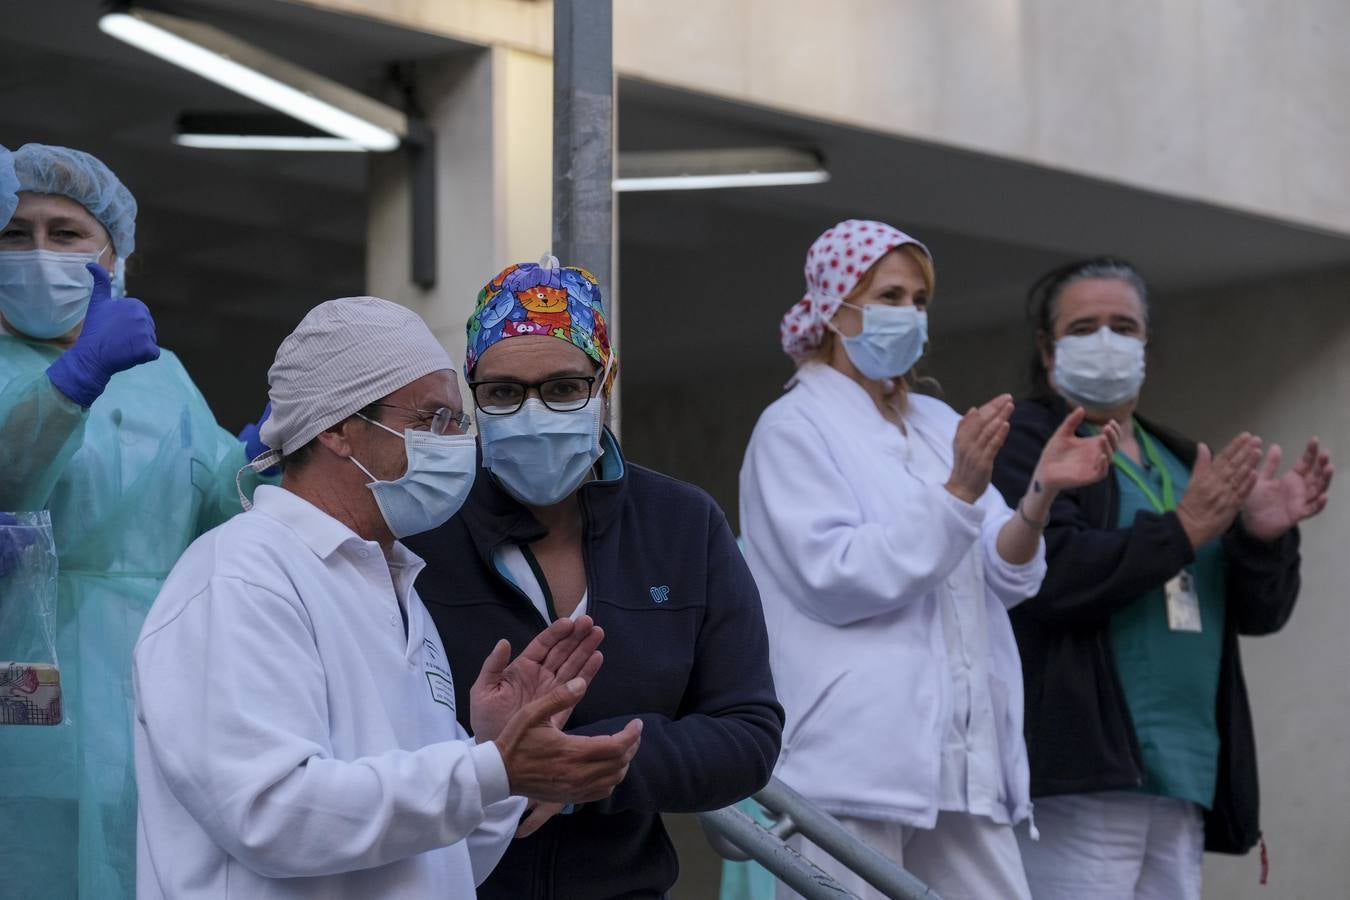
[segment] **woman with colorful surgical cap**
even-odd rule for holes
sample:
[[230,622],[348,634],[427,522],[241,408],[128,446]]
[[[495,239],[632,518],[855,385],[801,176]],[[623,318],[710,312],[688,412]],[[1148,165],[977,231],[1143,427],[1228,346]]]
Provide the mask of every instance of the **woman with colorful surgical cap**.
[[1279,631],[1291,615],[1300,587],[1299,523],[1323,511],[1333,473],[1330,455],[1313,437],[1292,467],[1280,474],[1281,449],[1245,432],[1215,452],[1138,413],[1151,325],[1147,284],[1128,260],[1099,256],[1069,263],[1045,274],[1028,296],[1033,328],[1031,396],[1015,405],[1011,433],[995,464],[994,484],[1009,498],[1025,490],[1042,449],[1072,406],[1087,408],[1080,435],[1115,426],[1122,434],[1109,479],[1063,492],[1051,507],[1046,536],[1048,571],[1038,593],[1011,613],[1027,679],[1027,737],[1041,839],[1023,842],[1024,866],[1036,900],[1200,900],[1204,851],[1245,854],[1260,841],[1256,746],[1237,638]]
[[782,720],[769,671],[767,643],[757,590],[722,512],[704,491],[626,461],[607,422],[610,390],[617,372],[599,287],[591,274],[547,257],[539,264],[512,265],[485,285],[469,323],[465,372],[474,400],[483,471],[459,514],[440,528],[406,542],[428,563],[416,586],[437,625],[453,671],[459,720],[470,729],[468,694],[482,660],[503,635],[519,650],[558,618],[588,615],[605,631],[604,668],[564,727],[575,734],[613,734],[635,715],[643,721],[642,744],[624,779],[607,799],[583,804],[535,805],[524,815],[517,839],[479,891],[479,898],[582,900],[665,896],[677,878],[678,863],[660,814],[715,809],[738,801],[766,784],[778,751]]
[[91,154],[67,148],[28,143],[0,161],[0,185],[12,175],[17,202],[0,210],[0,511],[49,510],[59,559],[57,615],[53,624],[66,720],[58,726],[0,727],[0,894],[56,900],[79,897],[115,900],[134,896],[137,809],[133,766],[131,652],[143,619],[171,567],[192,540],[239,510],[233,475],[247,461],[245,444],[222,429],[176,356],[157,345],[153,319],[144,303],[124,296],[125,262],[134,250],[136,201],[111,171]]
[[[989,484],[994,457],[1007,435],[1013,400],[1005,394],[960,415],[938,399],[918,393],[915,369],[927,342],[927,315],[936,287],[932,257],[923,243],[881,222],[848,220],[826,230],[806,257],[806,296],[783,317],[781,343],[798,367],[787,392],[764,411],[752,435],[740,475],[741,520],[747,560],[760,588],[770,639],[772,671],[788,718],[776,776],[831,813],[858,837],[904,866],[948,900],[1030,897],[1012,827],[1030,814],[1023,738],[1021,671],[1006,610],[1036,592],[1045,571],[1041,531],[1057,491],[1104,478],[1117,432],[1086,438],[1072,434],[1083,413],[1074,411],[1046,445],[1026,494],[1011,508]],[[791,840],[805,855],[862,898],[884,896],[799,835]],[[779,884],[778,897],[796,896]]]

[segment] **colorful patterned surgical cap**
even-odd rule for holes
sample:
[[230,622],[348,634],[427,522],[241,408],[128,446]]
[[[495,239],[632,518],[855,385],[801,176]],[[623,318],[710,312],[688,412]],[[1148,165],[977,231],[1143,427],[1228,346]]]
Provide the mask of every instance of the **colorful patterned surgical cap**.
[[478,361],[487,349],[500,341],[521,335],[545,335],[569,342],[583,351],[601,368],[611,366],[606,388],[612,384],[618,368],[610,343],[607,321],[597,280],[590,272],[578,267],[562,267],[554,256],[545,256],[539,264],[522,263],[509,266],[487,283],[479,293],[475,309],[467,324],[466,378],[470,378]]

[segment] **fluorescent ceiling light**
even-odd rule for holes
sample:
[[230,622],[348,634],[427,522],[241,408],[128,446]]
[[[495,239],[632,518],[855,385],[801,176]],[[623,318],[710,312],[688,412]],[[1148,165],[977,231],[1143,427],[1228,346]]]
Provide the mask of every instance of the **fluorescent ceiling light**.
[[758,173],[752,172],[716,175],[690,175],[663,177],[647,177],[619,178],[614,180],[613,189],[618,192],[689,190],[782,186],[813,184],[827,182],[831,176],[823,168],[810,171],[771,173]]
[[272,113],[206,112],[183,112],[179,115],[173,140],[176,145],[199,149],[310,152],[365,152],[365,148],[347,139],[332,136],[287,116]]
[[408,132],[407,118],[398,111],[205,24],[157,12],[138,10],[105,14],[98,23],[102,31],[137,48],[310,125],[322,131],[372,151],[394,151]]
[[334,137],[309,137],[239,134],[235,135],[183,133],[175,135],[173,140],[176,145],[197,149],[311,152],[366,152],[366,148],[347,139]]
[[621,154],[619,158],[619,175],[612,183],[616,192],[693,190],[803,185],[827,182],[831,177],[815,153],[788,148],[752,148],[685,151],[638,151]]

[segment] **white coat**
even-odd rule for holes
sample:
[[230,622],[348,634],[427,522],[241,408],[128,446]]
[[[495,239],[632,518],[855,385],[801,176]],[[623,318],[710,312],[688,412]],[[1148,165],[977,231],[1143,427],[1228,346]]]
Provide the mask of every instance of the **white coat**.
[[138,897],[176,900],[294,898],[470,899],[511,841],[524,801],[510,798],[506,772],[494,743],[475,744],[456,722],[454,685],[436,629],[412,586],[423,561],[397,542],[388,562],[380,548],[288,490],[264,486],[256,492],[254,508],[198,538],[174,567],[146,621],[134,654],[136,771],[139,784]]
[[[1045,570],[1043,545],[1031,563],[1015,567],[999,557],[996,535],[1013,513],[992,486],[974,505],[963,502],[942,487],[952,467],[952,442],[960,418],[948,405],[930,397],[911,394],[904,418],[907,434],[883,418],[864,390],[844,374],[820,363],[802,367],[793,388],[766,409],[753,432],[740,476],[740,519],[748,562],[760,589],[769,635],[773,676],[787,718],[776,775],[833,814],[933,828],[939,805],[941,757],[954,712],[944,609],[960,602],[982,613],[986,627],[974,633],[985,647],[964,647],[978,661],[978,690],[990,712],[969,726],[998,759],[971,758],[968,802],[964,810],[1007,825],[1029,815],[1029,774],[1023,735],[1023,699],[1020,661],[1006,610],[1037,591]],[[931,465],[924,471],[912,463],[917,441]]]

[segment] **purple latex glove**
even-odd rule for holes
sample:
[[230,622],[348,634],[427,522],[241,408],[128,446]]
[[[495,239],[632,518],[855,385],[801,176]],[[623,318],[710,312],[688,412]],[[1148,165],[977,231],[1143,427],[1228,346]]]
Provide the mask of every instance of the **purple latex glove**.
[[112,299],[109,275],[97,262],[86,266],[94,278],[93,290],[81,333],[71,348],[61,355],[47,370],[51,382],[70,399],[84,407],[90,406],[104,391],[112,375],[158,358],[160,354],[153,319],[146,305],[136,298]]
[[[258,421],[245,426],[237,435],[238,439],[244,444],[247,459],[251,461],[270,449],[260,438],[260,429],[270,416],[272,409],[272,405],[269,399]],[[276,465],[260,473],[266,475],[273,475],[280,469]]]
[[36,541],[34,529],[22,527],[5,527],[18,525],[18,518],[11,514],[0,512],[0,577],[6,576],[20,565],[22,558],[22,551]]

